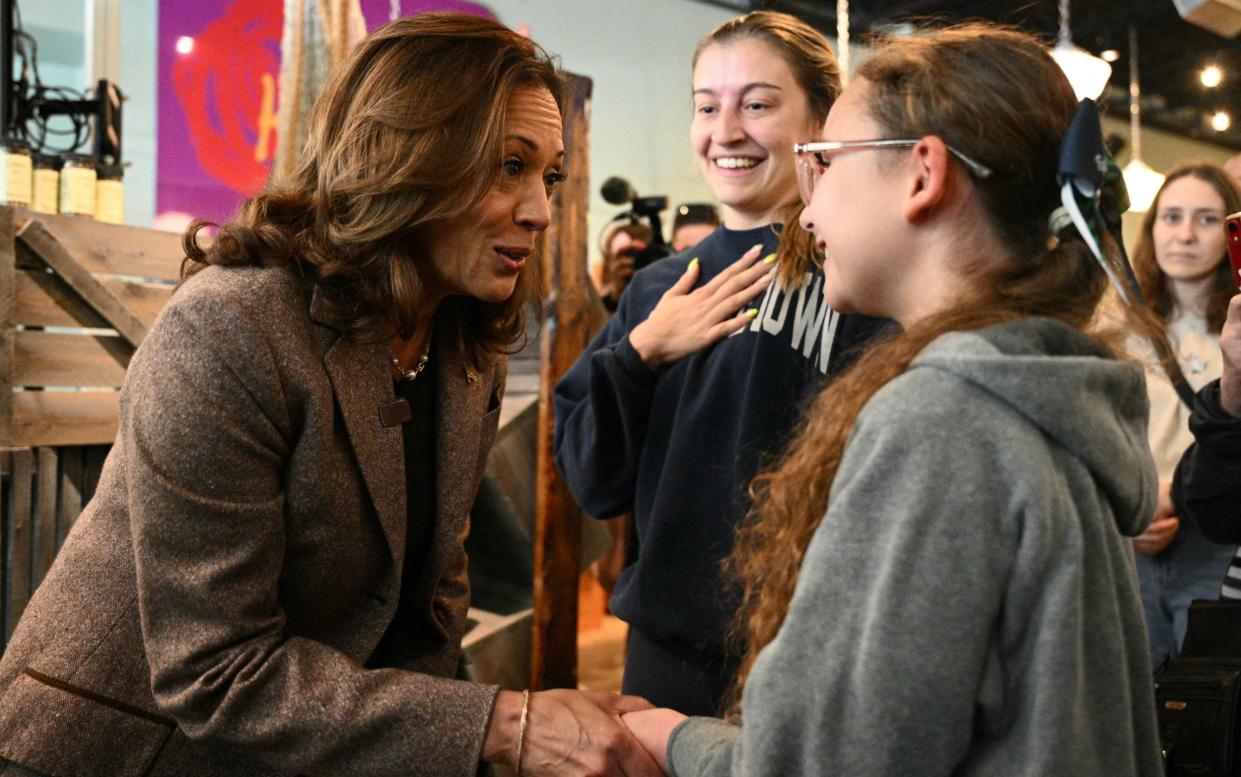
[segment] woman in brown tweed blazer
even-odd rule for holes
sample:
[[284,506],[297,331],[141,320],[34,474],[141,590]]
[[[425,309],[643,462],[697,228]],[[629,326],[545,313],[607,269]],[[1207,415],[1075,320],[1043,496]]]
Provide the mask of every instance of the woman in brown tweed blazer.
[[556,690],[528,696],[455,680],[469,594],[463,545],[468,513],[497,424],[505,371],[502,353],[521,337],[537,237],[548,227],[550,194],[562,175],[560,79],[543,50],[498,24],[466,16],[434,14],[395,21],[363,42],[330,82],[314,109],[309,140],[298,169],[251,200],[206,249],[189,230],[184,282],[131,362],[121,400],[120,430],[94,497],[30,605],[0,663],[0,774],[9,775],[473,775],[482,761],[516,764],[524,775],[660,773],[619,723],[618,713],[646,705],[637,699]]

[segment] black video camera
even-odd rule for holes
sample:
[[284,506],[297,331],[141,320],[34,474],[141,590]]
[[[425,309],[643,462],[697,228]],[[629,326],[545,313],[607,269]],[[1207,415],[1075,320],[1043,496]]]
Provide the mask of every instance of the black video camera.
[[668,207],[668,198],[664,196],[639,197],[627,180],[615,176],[607,179],[601,187],[601,193],[606,202],[618,205],[629,205],[630,209],[617,215],[612,221],[627,220],[631,223],[647,223],[651,230],[651,240],[644,246],[626,249],[621,253],[634,259],[634,271],[641,269],[657,260],[671,255],[675,252],[663,237],[660,212]]

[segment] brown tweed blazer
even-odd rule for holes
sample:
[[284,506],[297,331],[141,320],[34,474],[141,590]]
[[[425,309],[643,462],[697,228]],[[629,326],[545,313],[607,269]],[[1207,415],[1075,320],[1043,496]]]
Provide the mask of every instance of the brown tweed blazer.
[[[130,364],[121,400],[120,430],[93,497],[23,617],[0,663],[0,758],[58,777],[165,775],[474,775],[496,690],[451,679],[457,666],[469,595],[463,544],[470,509],[497,426],[504,375],[503,359],[478,374],[468,370],[448,326],[437,326],[432,353],[437,362],[436,515],[433,542],[419,580],[401,580],[407,523],[402,433],[380,424],[377,408],[395,399],[384,345],[360,345],[322,323],[320,302],[307,285],[285,269],[210,267],[192,278],[176,293]],[[367,662],[394,617],[403,586],[417,600],[418,636],[391,667],[372,667]]]

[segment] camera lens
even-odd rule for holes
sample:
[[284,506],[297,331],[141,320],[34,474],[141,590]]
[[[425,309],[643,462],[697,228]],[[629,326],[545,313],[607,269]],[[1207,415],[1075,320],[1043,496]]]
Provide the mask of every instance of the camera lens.
[[1237,221],[1228,221],[1227,224],[1228,230],[1233,233],[1236,233],[1239,229]]

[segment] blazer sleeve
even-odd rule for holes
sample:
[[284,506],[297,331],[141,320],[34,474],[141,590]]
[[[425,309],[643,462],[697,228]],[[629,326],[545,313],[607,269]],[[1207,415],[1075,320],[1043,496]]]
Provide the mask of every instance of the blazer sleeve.
[[1196,441],[1184,454],[1175,472],[1172,494],[1179,515],[1195,522],[1206,537],[1214,541],[1231,544],[1241,542],[1241,419],[1230,416],[1219,404],[1219,380],[1214,380],[1197,393],[1189,424]]
[[288,347],[290,338],[256,321],[239,302],[224,295],[181,294],[172,302],[133,359],[122,398],[119,444],[123,446],[131,531],[136,555],[137,602],[155,702],[191,738],[246,751],[283,773],[362,775],[462,775],[475,773],[496,689],[394,669],[367,669],[330,644],[287,634],[280,587],[286,552],[283,471],[289,460],[296,423],[280,380],[278,344]]
[[[629,342],[629,332],[642,319],[634,320],[635,300],[641,296],[632,285],[623,294],[616,312],[554,389],[555,424],[553,449],[555,461],[575,499],[590,516],[603,519],[631,511],[636,486],[638,466],[648,423],[651,404],[658,373],[645,365]],[[639,273],[633,283],[642,281]]]

